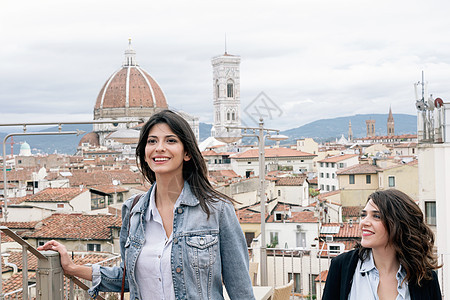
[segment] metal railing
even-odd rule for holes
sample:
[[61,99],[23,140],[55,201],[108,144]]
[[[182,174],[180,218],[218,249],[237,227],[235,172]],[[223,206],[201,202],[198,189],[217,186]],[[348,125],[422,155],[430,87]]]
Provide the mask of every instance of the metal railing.
[[[59,253],[54,251],[38,251],[32,246],[8,228],[4,226],[0,226],[0,230],[22,246],[22,288],[14,291],[3,294],[2,286],[0,281],[0,300],[21,299],[28,299],[46,300],[50,299],[55,300],[65,299],[74,300],[76,295],[78,300],[82,298],[78,296],[84,296],[85,299],[91,299],[87,292],[88,286],[77,278],[72,276],[64,276],[60,261]],[[28,285],[28,260],[27,253],[28,251],[38,258],[38,264],[36,272],[36,284]],[[120,256],[107,259],[99,264],[106,266],[117,265],[120,261]],[[101,294],[95,299],[103,300],[105,299]],[[108,293],[101,293],[105,295]]]
[[[292,279],[294,280],[294,286],[291,292],[290,300],[308,299],[314,299],[321,300],[322,298],[326,275],[321,273],[328,270],[330,265],[331,261],[338,253],[332,250],[320,249],[314,248],[301,250],[297,249],[267,248],[268,284],[274,287],[274,288],[285,285]],[[445,270],[449,267],[444,264],[442,269],[437,270],[443,299],[446,299],[444,293],[444,287],[450,282],[448,278],[444,278]],[[250,261],[255,262],[259,262],[259,249],[249,248]],[[450,254],[440,254],[439,259],[442,264],[445,258],[450,259]],[[260,282],[258,279],[257,283],[259,286]]]

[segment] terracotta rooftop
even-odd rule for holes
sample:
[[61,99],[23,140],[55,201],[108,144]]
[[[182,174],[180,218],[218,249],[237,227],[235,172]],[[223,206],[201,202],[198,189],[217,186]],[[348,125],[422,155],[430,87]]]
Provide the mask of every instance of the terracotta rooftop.
[[[320,237],[325,238],[326,235],[331,235],[336,238],[360,238],[362,234],[362,233],[359,228],[359,224],[357,223],[350,224],[348,223],[323,223],[320,232]],[[332,232],[331,228],[327,230],[327,227],[339,228],[337,233],[332,233]]]
[[325,270],[321,272],[315,279],[316,282],[326,282],[327,277],[328,273],[328,270]]
[[[265,158],[290,157],[313,157],[317,156],[317,155],[296,150],[293,149],[280,147],[281,148],[273,148],[265,149]],[[258,158],[259,156],[259,150],[257,149],[250,149],[246,151],[229,156],[231,157],[229,158],[241,159],[254,158]]]
[[360,213],[363,208],[364,207],[356,206],[345,206],[347,207],[342,207],[342,216],[346,218],[356,217],[358,218],[360,217]]
[[299,175],[301,176],[293,177],[277,177],[275,185],[278,186],[302,186],[304,182],[307,177],[306,175]]
[[326,200],[327,197],[335,195],[340,194],[340,190],[334,190],[336,191],[331,191],[322,193],[318,195],[319,200]]
[[371,164],[357,164],[341,170],[336,171],[337,176],[338,175],[343,175],[362,174],[377,174],[378,171],[382,170],[382,169],[375,165]]
[[417,138],[417,135],[415,134],[402,134],[404,135],[386,136],[376,136],[370,137],[356,138],[356,140],[372,140],[389,139],[407,139],[405,138],[413,139]]
[[[32,176],[33,172],[37,172],[39,170],[36,168],[26,168],[22,169],[14,169],[6,172],[7,174],[7,181],[21,181],[32,180]],[[1,183],[5,179],[1,175],[0,181]]]
[[86,189],[74,188],[47,188],[39,192],[26,198],[25,202],[68,202],[72,200],[79,195],[89,190]]
[[295,223],[314,223],[318,222],[318,218],[314,216],[314,212],[310,211],[295,211],[291,210],[291,207],[298,207],[297,205],[287,204],[280,202],[279,201],[272,211],[266,222],[281,222],[274,219],[274,212],[282,212],[286,214],[287,215],[289,215],[289,210],[290,212],[290,217],[284,218],[284,222]]
[[326,158],[317,162],[321,163],[319,162],[327,163],[325,162],[331,163],[329,162],[334,163],[338,162],[351,158],[356,157],[359,155],[357,154],[345,154],[341,155],[338,155]]
[[203,151],[201,152],[202,156],[215,156],[219,155],[216,151],[212,150],[205,150],[207,151]]
[[33,233],[24,234],[24,237],[32,238],[51,239],[65,239],[98,240],[111,240],[112,236],[111,227],[116,227],[120,228],[121,224],[121,217],[110,215],[95,215],[73,214],[54,214],[42,221],[42,226],[38,226]]
[[238,209],[236,212],[237,218],[238,216],[239,223],[246,224],[260,224],[261,222],[261,216],[260,211],[250,208],[246,208]]
[[72,172],[73,176],[69,177],[68,178],[71,186],[78,186],[82,185],[86,186],[101,185],[107,185],[112,184],[113,180],[120,181],[121,185],[128,184],[139,184],[143,182],[142,175],[136,172],[136,173],[129,170],[110,170],[106,171],[102,170],[89,172],[81,171],[76,171]]
[[91,190],[95,190],[106,194],[111,194],[128,191],[128,189],[121,186],[113,185],[96,185],[90,187]]
[[217,171],[209,171],[209,175],[212,177],[219,177],[219,176],[231,178],[235,178],[240,177],[239,175],[234,172],[236,171],[230,170],[219,170]]

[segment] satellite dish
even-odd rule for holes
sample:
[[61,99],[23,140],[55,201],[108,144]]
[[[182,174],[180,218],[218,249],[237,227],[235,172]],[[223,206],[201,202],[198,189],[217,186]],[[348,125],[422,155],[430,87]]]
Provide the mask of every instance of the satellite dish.
[[116,186],[120,183],[116,180],[113,180],[112,183],[115,187]]
[[437,98],[434,100],[434,104],[436,108],[438,108],[442,107],[444,103],[442,99],[441,98]]
[[425,111],[426,107],[425,103],[423,102],[425,101],[419,100],[421,101],[416,101],[416,108],[420,111]]

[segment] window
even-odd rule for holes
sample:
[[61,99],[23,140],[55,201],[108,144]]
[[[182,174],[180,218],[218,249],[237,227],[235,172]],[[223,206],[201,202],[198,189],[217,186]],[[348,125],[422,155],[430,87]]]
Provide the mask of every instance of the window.
[[57,203],[57,208],[60,209],[64,208],[64,204],[62,203]]
[[274,214],[274,220],[277,221],[282,221],[283,219],[283,213],[277,212]]
[[87,251],[97,251],[97,252],[101,251],[101,245],[99,244],[87,244]]
[[233,83],[227,83],[227,97],[235,97],[233,96],[234,94],[233,87]]
[[389,176],[388,179],[388,186],[391,187],[395,187],[395,177],[393,176]]
[[255,236],[255,232],[245,232],[245,238],[247,243],[247,247],[250,247],[253,240]]
[[281,190],[278,190],[278,196],[281,196]]
[[248,160],[247,164],[251,164],[250,160],[249,162]]
[[333,184],[332,188],[332,191],[335,191],[335,186]]
[[296,232],[296,247],[301,247],[306,248],[306,233],[304,232]]
[[[301,274],[299,273],[288,273],[288,281],[291,281],[289,280],[293,279],[294,283],[294,292],[297,293],[301,293],[301,284],[300,286],[301,280]],[[293,278],[292,277],[292,275],[294,275]]]
[[323,178],[323,173],[320,173],[320,177]]
[[425,202],[425,220],[428,225],[436,225],[436,202],[432,201],[428,202]]
[[233,110],[232,115],[232,119],[233,121],[236,120],[235,113]]
[[38,241],[38,247],[41,246],[43,246],[45,243],[45,241]]
[[335,167],[335,163],[332,163],[331,166],[333,169]]
[[349,184],[355,184],[355,176],[356,175],[353,174],[349,175]]
[[324,163],[320,162],[320,167],[323,167],[323,164]]
[[316,295],[316,283],[315,278],[319,275],[317,274],[310,274],[309,277],[309,284],[310,282],[309,290],[309,294],[314,297],[312,297],[313,299]]
[[270,232],[270,240],[271,246],[275,246],[278,245],[278,232]]
[[231,120],[230,119],[230,112],[227,112],[227,121]]
[[332,178],[334,179],[335,178],[335,174],[333,172],[332,174]]
[[339,163],[339,168],[344,168],[344,163]]
[[326,165],[327,169],[329,167],[329,163],[327,161]]
[[332,254],[340,254],[341,252],[340,248],[341,249],[342,248],[338,245],[328,245],[329,247],[329,253]]
[[322,183],[320,186],[321,191],[322,190],[324,190],[324,185]]
[[220,96],[220,87],[217,79],[216,82],[216,95],[218,99]]
[[326,173],[326,178],[329,178],[329,173]]
[[366,175],[366,184],[371,184],[371,175]]
[[326,187],[327,192],[328,191],[330,191],[330,186],[328,184]]

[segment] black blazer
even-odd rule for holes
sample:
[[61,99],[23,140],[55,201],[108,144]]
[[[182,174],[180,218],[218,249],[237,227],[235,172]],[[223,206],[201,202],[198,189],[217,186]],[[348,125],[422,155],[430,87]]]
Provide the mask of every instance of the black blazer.
[[[342,254],[334,258],[331,263],[327,277],[322,300],[347,300],[351,289],[353,276],[358,262],[358,250],[353,250]],[[442,298],[439,284],[436,272],[432,271],[433,280],[423,281],[421,288],[415,284],[409,284],[409,290],[412,300],[441,300]]]

